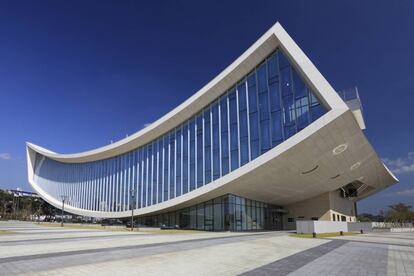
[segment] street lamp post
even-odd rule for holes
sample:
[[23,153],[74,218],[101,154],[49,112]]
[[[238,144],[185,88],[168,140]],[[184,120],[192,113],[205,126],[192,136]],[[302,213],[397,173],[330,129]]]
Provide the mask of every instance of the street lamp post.
[[18,219],[19,211],[19,200],[20,198],[18,193],[16,203],[16,221]]
[[65,226],[63,225],[64,211],[64,207],[66,196],[62,195],[61,196],[62,202],[62,206],[61,221],[61,227]]
[[134,188],[130,188],[132,189],[130,190],[132,199],[131,200],[131,230],[133,233],[134,229]]

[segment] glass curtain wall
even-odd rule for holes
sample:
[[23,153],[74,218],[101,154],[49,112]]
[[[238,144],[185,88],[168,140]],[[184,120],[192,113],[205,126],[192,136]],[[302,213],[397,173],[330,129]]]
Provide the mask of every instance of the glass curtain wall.
[[[326,110],[289,62],[280,49],[276,50],[252,71],[233,86],[221,96],[190,119],[151,143],[119,156],[100,161],[76,164],[64,163],[36,154],[34,181],[45,191],[57,199],[66,198],[67,204],[78,208],[95,211],[115,212],[131,210],[131,193],[134,192],[134,208],[142,208],[160,203],[180,196],[203,186],[235,170],[268,151],[301,130],[324,114]],[[197,214],[197,209],[193,209],[191,214]]]
[[261,202],[248,199],[230,194],[228,194],[203,203],[176,211],[158,215],[139,217],[136,219],[141,226],[155,227],[159,227],[213,231],[250,231],[273,230],[280,230],[283,228],[282,221],[282,215],[284,211],[279,207]]

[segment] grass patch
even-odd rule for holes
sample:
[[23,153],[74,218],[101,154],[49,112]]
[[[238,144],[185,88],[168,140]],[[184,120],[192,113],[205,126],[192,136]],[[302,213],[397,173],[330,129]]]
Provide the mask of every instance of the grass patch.
[[[329,233],[324,233],[316,234],[316,238],[323,238],[336,237],[341,236],[339,232],[333,232]],[[310,233],[303,234],[297,233],[293,233],[288,235],[291,237],[302,238],[313,238],[313,235]],[[357,232],[343,232],[343,236],[350,236],[358,234]]]
[[[64,228],[79,229],[87,229],[98,230],[117,231],[127,231],[127,229],[125,228],[112,228],[99,225],[88,225],[70,224],[64,224]],[[43,226],[48,227],[61,227],[61,224],[59,223],[42,223],[39,225]]]
[[6,230],[0,230],[0,235],[14,234],[17,232]]

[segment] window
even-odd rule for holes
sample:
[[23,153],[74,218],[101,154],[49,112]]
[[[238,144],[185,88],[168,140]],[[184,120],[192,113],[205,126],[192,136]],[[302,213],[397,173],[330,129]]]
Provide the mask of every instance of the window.
[[163,191],[162,186],[163,188],[162,184],[163,166],[162,168],[163,160],[163,140],[162,138],[158,140],[158,202],[162,202],[163,201],[162,196]]
[[295,105],[296,107],[296,111],[297,125],[298,129],[300,130],[306,127],[309,123],[309,111],[308,98],[306,97],[302,97],[304,98],[296,99]]
[[306,86],[299,76],[296,72],[295,70],[292,70],[293,79],[293,83],[295,94],[295,102],[296,112],[295,116],[297,119],[297,127],[299,130],[305,128],[309,123],[309,106],[308,91]]
[[153,156],[152,152],[153,152],[152,144],[151,143],[148,147],[148,166],[147,185],[147,206],[150,206],[152,202],[151,203],[152,195],[152,183],[153,177],[152,173],[153,161]]
[[222,173],[221,171],[222,176],[226,175],[229,171],[229,154],[228,127],[227,100],[227,96],[225,96],[220,99],[221,123],[221,147],[222,169],[221,167]]
[[248,89],[249,109],[249,113],[250,135],[250,142],[251,156],[251,160],[252,160],[259,156],[259,139],[258,106],[257,95],[256,78],[256,74],[254,73],[249,76],[247,80],[248,84]]
[[246,89],[246,85],[243,81],[237,88],[238,97],[239,117],[239,122],[240,144],[240,164],[242,165],[246,164],[249,160],[249,152],[248,143],[249,145],[248,136],[248,119],[247,106]]
[[176,159],[175,163],[176,167],[176,177],[175,186],[176,196],[180,196],[181,194],[181,184],[182,186],[181,177],[181,155],[182,157],[181,150],[181,145],[182,141],[181,128],[178,128],[176,132]]
[[291,217],[286,220],[290,223],[293,223],[294,222],[294,218]]
[[164,197],[163,195],[164,201],[165,201],[169,199],[168,195],[169,187],[169,176],[168,172],[169,168],[169,136],[167,135],[165,135],[163,139],[164,139],[164,162],[163,169],[164,167],[163,185]]
[[197,131],[196,129],[197,135],[196,141],[197,145],[197,165],[196,163],[197,169],[197,188],[203,186],[204,181],[203,180],[203,116],[199,115],[196,120],[197,126]]
[[204,111],[204,170],[205,184],[211,182],[211,149],[211,135],[210,112],[210,108],[209,108]]
[[188,179],[189,181],[188,174],[188,169],[189,165],[188,160],[189,160],[188,149],[189,145],[188,134],[189,136],[188,129],[188,123],[185,123],[183,127],[183,165],[182,163],[183,169],[183,189],[182,193],[184,194],[188,192]]
[[189,161],[190,167],[190,191],[194,190],[195,188],[196,183],[195,182],[195,148],[195,119],[193,119],[190,123],[190,157]]
[[237,109],[237,99],[236,90],[232,89],[228,96],[229,100],[229,107],[230,129],[230,141],[231,163],[231,172],[239,167],[238,148],[238,122],[237,116],[238,118]]
[[220,176],[220,146],[219,135],[220,137],[219,128],[219,114],[218,103],[214,103],[212,106],[211,110],[212,116],[212,128],[213,136],[212,134],[213,158],[213,178],[214,180],[219,178]]
[[158,174],[157,169],[158,162],[157,155],[158,148],[157,147],[157,141],[154,141],[153,146],[153,157],[152,180],[152,204],[156,204],[157,202],[157,178]]
[[169,136],[170,141],[169,150],[170,167],[169,171],[170,175],[169,184],[169,198],[171,199],[175,197],[175,131],[174,131],[170,133],[170,138]]
[[204,223],[205,219],[204,208],[204,203],[197,205],[197,229],[202,230],[204,230]]
[[146,146],[143,150],[143,181],[142,194],[143,192],[142,201],[142,206],[145,207],[147,206],[147,194],[148,174],[148,146]]
[[266,64],[264,63],[257,69],[258,89],[259,108],[260,128],[261,150],[262,155],[271,148],[270,139],[270,124],[269,105],[268,86],[267,77],[267,73]]
[[[137,198],[138,204],[138,208],[142,208],[143,207],[142,202],[142,190],[143,184],[142,186],[143,174],[143,149],[139,149],[138,152],[138,161],[137,159],[138,165],[138,194]],[[113,160],[112,159],[111,174],[111,208],[113,208],[113,197],[114,193],[113,186],[114,176],[113,172],[114,168],[113,164]]]
[[336,221],[336,217],[335,214],[332,214],[333,221]]
[[310,107],[309,106],[310,118],[311,122],[315,121],[317,119],[322,116],[325,112],[325,110],[316,97],[313,93],[309,91]]

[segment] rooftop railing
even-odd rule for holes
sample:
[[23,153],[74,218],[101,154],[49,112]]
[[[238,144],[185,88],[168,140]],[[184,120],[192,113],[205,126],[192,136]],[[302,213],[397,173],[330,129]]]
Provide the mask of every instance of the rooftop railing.
[[363,110],[359,94],[358,89],[356,86],[350,88],[339,91],[337,91],[338,95],[344,100],[351,110],[359,109],[362,111]]

